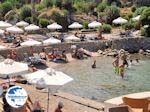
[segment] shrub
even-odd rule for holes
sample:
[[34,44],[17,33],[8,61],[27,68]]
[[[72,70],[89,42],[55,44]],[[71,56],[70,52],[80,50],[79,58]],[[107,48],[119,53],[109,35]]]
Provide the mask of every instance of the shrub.
[[86,29],[88,29],[88,21],[84,21],[83,23],[83,27]]
[[9,11],[13,9],[13,8],[10,2],[3,2],[5,3],[1,4],[1,11],[2,15],[4,15]]
[[42,2],[44,6],[49,7],[53,6],[53,1],[51,0],[43,0],[43,2]]
[[136,6],[132,6],[131,11],[134,12],[136,11]]
[[41,18],[39,21],[39,24],[42,28],[47,27],[47,26],[49,23],[48,19]]
[[112,28],[111,25],[107,24],[104,24],[102,27],[104,33],[111,33]]
[[104,11],[107,16],[106,18],[106,22],[109,24],[111,24],[113,20],[120,16],[120,11],[118,7],[114,6],[107,6],[105,10]]
[[134,17],[142,14],[143,12],[147,7],[140,7],[139,9],[138,7],[134,13]]
[[25,18],[25,21],[30,24],[32,23],[32,17],[29,17]]
[[150,7],[145,9],[144,9],[143,13],[142,13],[140,18],[141,20],[142,25],[150,25]]
[[126,30],[129,30],[134,28],[134,23],[131,21],[130,21],[124,25],[123,24],[123,28]]
[[107,3],[105,2],[101,3],[97,6],[97,11],[102,12],[104,11],[107,6]]
[[145,32],[146,32],[145,28],[142,27],[140,30],[141,32],[141,36],[145,36]]
[[20,17],[21,15],[21,19],[26,20],[24,19],[32,16],[32,11],[30,7],[28,6],[24,6],[21,8]]
[[36,10],[39,11],[45,8],[46,7],[42,4],[37,4],[36,6]]
[[78,13],[82,13],[83,12],[88,13],[90,10],[90,2],[80,1],[81,2],[76,2],[74,5],[74,6]]
[[150,26],[146,28],[144,28],[142,27],[140,31],[141,31],[141,36],[143,36],[150,37]]

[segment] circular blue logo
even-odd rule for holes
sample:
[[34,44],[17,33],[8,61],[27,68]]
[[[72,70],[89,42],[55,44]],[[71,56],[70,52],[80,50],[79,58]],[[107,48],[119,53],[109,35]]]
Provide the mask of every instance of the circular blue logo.
[[26,90],[19,86],[14,86],[8,89],[5,97],[8,104],[14,108],[18,108],[23,106],[26,102],[28,97],[27,92],[25,91]]

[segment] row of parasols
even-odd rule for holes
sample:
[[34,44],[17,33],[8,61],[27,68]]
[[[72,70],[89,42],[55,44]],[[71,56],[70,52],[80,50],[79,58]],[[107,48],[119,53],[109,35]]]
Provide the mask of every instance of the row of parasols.
[[[28,31],[35,31],[40,29],[40,27],[36,25],[32,24],[28,25],[30,24],[24,21],[21,21],[15,24],[17,25],[13,26],[9,23],[2,21],[0,21],[0,29],[6,29],[7,32],[14,33],[22,33],[25,31],[23,30]],[[62,26],[56,23],[54,23],[47,26],[47,28],[51,30],[59,30],[63,28]],[[73,29],[78,29],[83,28],[83,25],[78,23],[79,22],[76,22],[72,23],[72,24],[68,26],[68,28]],[[114,20],[113,21],[114,24],[124,24],[128,22],[129,21],[121,17],[118,18]],[[96,28],[102,25],[100,22],[94,21],[88,24],[89,29],[90,28]],[[133,21],[138,21],[140,19],[140,15],[139,15],[136,17],[132,18]],[[5,32],[2,30],[0,30],[0,34],[2,34]],[[24,27],[24,30],[20,28],[18,27]]]
[[[13,33],[23,33],[25,29],[25,31],[35,31],[40,29],[40,27],[36,25],[32,24],[28,25],[30,24],[24,21],[21,21],[15,24],[17,25],[13,26],[9,23],[2,21],[0,21],[0,29],[4,29],[8,32]],[[63,28],[62,26],[56,23],[54,23],[47,26],[47,28],[51,30],[59,30]],[[78,29],[83,28],[83,25],[78,23],[79,22],[76,22],[72,23],[72,24],[68,26],[68,28],[73,29]],[[89,28],[96,28],[102,25],[100,24],[102,23],[96,22],[98,21],[94,21],[88,24]],[[4,32],[4,30],[0,30],[0,34],[3,34]],[[21,28],[19,27],[24,27],[24,30]]]

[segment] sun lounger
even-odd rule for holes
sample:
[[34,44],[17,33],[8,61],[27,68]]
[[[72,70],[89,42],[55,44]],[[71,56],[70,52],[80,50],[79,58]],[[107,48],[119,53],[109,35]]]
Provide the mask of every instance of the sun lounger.
[[135,108],[137,110],[134,112],[138,111],[139,112],[138,109],[140,109],[141,110],[142,108],[142,112],[150,112],[150,110],[148,110],[148,107],[150,103],[150,99],[149,101],[148,98],[138,99],[126,97],[121,98],[123,99],[124,104],[129,105],[132,109],[133,107],[133,112]]

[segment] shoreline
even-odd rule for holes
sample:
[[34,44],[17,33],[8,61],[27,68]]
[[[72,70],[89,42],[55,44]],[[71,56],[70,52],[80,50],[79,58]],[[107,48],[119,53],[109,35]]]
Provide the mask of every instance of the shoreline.
[[[67,43],[55,44],[47,46],[33,46],[33,48],[35,51],[35,53],[40,53],[44,47],[45,52],[48,53],[52,51],[53,49],[57,48],[59,50],[66,50],[66,52],[70,52],[72,51],[71,48],[72,45],[76,45],[79,48],[83,48],[89,51],[93,52],[97,52],[98,50],[102,50],[106,49],[106,44],[107,42],[107,47],[113,50],[116,49],[116,50],[123,49],[131,53],[136,53],[141,49],[143,49],[145,51],[150,49],[150,38],[146,38],[147,37],[143,38],[124,38],[120,39],[106,40],[102,40],[90,42],[81,42]],[[31,51],[30,47],[18,47],[20,48],[16,48],[16,50],[18,58],[20,61],[23,60],[24,56],[24,53],[26,53],[30,56],[31,55]],[[4,57],[8,57],[7,56],[10,52],[11,49],[8,49],[4,50],[0,50],[0,54]]]

